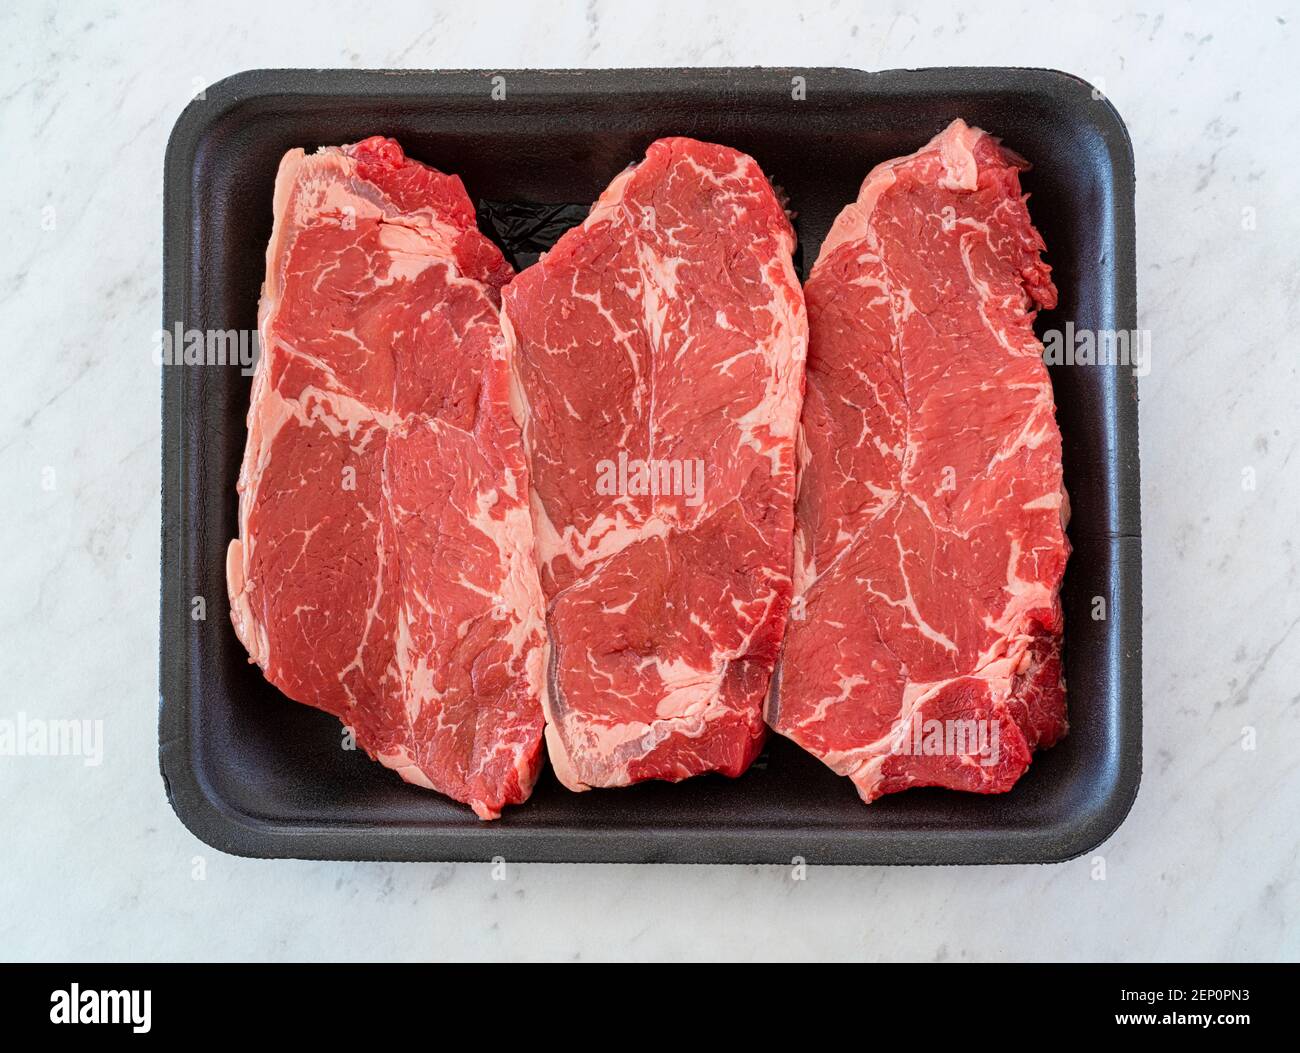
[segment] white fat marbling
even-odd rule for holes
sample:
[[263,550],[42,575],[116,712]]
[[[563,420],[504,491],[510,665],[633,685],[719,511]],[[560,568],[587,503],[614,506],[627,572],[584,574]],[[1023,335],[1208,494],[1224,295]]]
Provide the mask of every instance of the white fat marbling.
[[[7,958],[773,958],[777,959],[1300,958],[1296,815],[1300,810],[1300,605],[1295,534],[1300,523],[1299,228],[1295,200],[1300,10],[1284,4],[1108,3],[1064,6],[914,3],[872,15],[838,3],[627,4],[598,0],[546,16],[527,3],[513,19],[467,3],[406,3],[377,19],[372,5],[271,4],[234,0],[221,6],[18,3],[0,17],[0,150],[6,162],[0,292],[6,335],[0,419],[0,639],[4,639],[0,716],[102,718],[105,756],[96,768],[72,759],[0,758],[0,956]],[[1154,333],[1154,368],[1141,387],[1145,577],[1145,779],[1134,811],[1105,847],[1106,881],[1095,880],[1092,856],[1059,866],[969,869],[814,869],[799,883],[780,867],[511,866],[501,883],[482,865],[396,865],[248,861],[222,855],[198,843],[170,813],[157,770],[155,728],[159,495],[159,376],[149,351],[160,314],[162,152],[171,124],[197,87],[248,67],[466,67],[728,65],[838,65],[880,68],[962,64],[1038,65],[1075,71],[1102,85],[1128,122],[1137,152],[1140,322]],[[1245,725],[1257,728],[1257,749],[1241,749]]]

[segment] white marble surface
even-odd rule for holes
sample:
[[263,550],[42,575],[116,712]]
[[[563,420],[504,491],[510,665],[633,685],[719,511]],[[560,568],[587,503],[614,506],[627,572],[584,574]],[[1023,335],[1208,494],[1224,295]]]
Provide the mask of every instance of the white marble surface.
[[[548,13],[475,4],[314,4],[40,4],[19,0],[0,14],[0,121],[6,212],[0,257],[6,371],[0,390],[0,551],[1,716],[84,717],[105,721],[104,763],[88,768],[75,758],[0,758],[0,957],[415,959],[804,958],[919,959],[1300,958],[1296,816],[1300,809],[1300,592],[1297,587],[1300,224],[1295,206],[1300,9],[1295,5],[1137,2],[1075,5],[775,3],[577,3]],[[504,884],[479,865],[395,865],[244,861],[208,850],[183,829],[165,802],[155,760],[160,379],[149,352],[160,314],[161,164],[166,135],[195,85],[249,67],[478,67],[716,65],[905,66],[992,64],[1057,66],[1101,81],[1130,126],[1137,153],[1141,324],[1153,330],[1154,368],[1141,387],[1145,572],[1145,780],[1132,816],[1103,849],[1107,880],[1095,880],[1091,856],[1059,866],[967,869],[815,869],[799,884],[778,867],[514,866]],[[1257,750],[1241,749],[1242,726],[1257,728]],[[1243,230],[1243,209],[1255,209],[1256,229]]]

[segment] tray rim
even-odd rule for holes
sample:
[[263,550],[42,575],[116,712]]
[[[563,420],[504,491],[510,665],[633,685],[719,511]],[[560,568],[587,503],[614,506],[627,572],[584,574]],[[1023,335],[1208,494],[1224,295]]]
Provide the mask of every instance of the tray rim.
[[[159,766],[168,800],[183,825],[201,841],[225,853],[258,858],[462,862],[503,858],[532,862],[654,862],[788,865],[792,856],[811,856],[815,865],[964,865],[1062,862],[1085,854],[1113,835],[1131,810],[1141,781],[1141,540],[1136,385],[1132,406],[1117,410],[1118,455],[1115,521],[1132,527],[1091,536],[1110,545],[1113,572],[1128,606],[1114,615],[1128,623],[1117,678],[1118,705],[1107,746],[1118,759],[1099,806],[1048,829],[984,831],[879,830],[849,838],[834,827],[730,829],[637,826],[632,846],[617,828],[593,826],[564,832],[486,823],[470,828],[433,823],[301,825],[262,819],[229,806],[193,765],[188,692],[190,665],[180,619],[188,609],[180,587],[187,541],[183,527],[184,371],[162,369],[162,488],[159,681]],[[570,96],[596,87],[608,94],[666,89],[769,88],[772,74],[788,74],[866,80],[879,95],[992,92],[1015,86],[1078,108],[1086,94],[1086,113],[1103,143],[1114,183],[1110,201],[1117,251],[1109,266],[1115,327],[1136,328],[1135,176],[1131,138],[1114,105],[1074,74],[1036,67],[938,67],[868,71],[844,67],[681,67],[677,68],[428,70],[249,69],[217,81],[181,112],[169,137],[164,162],[163,325],[188,317],[191,295],[192,175],[198,149],[208,129],[245,101],[265,96],[386,97],[418,98],[428,93],[431,80],[445,93],[480,91],[482,78],[512,77],[532,95]]]

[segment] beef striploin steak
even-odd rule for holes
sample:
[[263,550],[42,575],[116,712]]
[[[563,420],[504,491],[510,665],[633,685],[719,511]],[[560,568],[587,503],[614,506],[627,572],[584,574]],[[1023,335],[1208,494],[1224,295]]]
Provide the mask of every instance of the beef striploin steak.
[[537,550],[552,645],[552,674],[547,702],[547,750],[560,780],[571,789],[624,785],[651,778],[676,781],[709,770],[737,776],[754,760],[763,738],[762,705],[785,624],[790,594],[796,435],[806,348],[803,296],[792,265],[794,231],[759,165],[736,150],[678,137],[652,143],[643,162],[619,175],[595,203],[588,218],[506,288],[503,309],[518,382],[518,406],[531,466]]
[[239,538],[229,545],[227,571],[232,621],[251,658],[287,696],[334,714],[354,730],[356,743],[406,780],[469,803],[482,819],[528,797],[540,768],[546,650],[543,601],[533,564],[526,462],[509,405],[509,369],[499,318],[499,289],[512,275],[497,249],[475,229],[475,213],[459,179],[408,160],[396,142],[376,136],[355,145],[285,155],[276,180],[273,229],[259,315],[262,354],[255,373],[239,492]]
[[985,133],[956,121],[918,153],[877,166],[832,227],[806,285],[810,333],[795,560],[796,597],[768,721],[854,783],[864,802],[917,785],[991,793],[1007,790],[1025,772],[1033,749],[1053,745],[1066,731],[1059,591],[1069,549],[1063,526],[1068,515],[1051,384],[1032,327],[1035,305],[1052,308],[1057,297],[1019,186],[1020,161]]

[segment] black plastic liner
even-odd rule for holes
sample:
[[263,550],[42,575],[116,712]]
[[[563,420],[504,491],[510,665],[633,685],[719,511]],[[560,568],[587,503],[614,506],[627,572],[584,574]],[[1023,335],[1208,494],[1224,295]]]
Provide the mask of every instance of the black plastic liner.
[[477,210],[478,226],[500,249],[517,272],[536,262],[569,229],[582,223],[590,211],[591,204],[556,204],[519,201],[501,202],[480,200]]
[[[224,574],[225,547],[237,531],[235,485],[244,443],[250,378],[232,366],[164,366],[160,762],[169,798],[182,821],[207,844],[244,855],[352,859],[726,862],[811,863],[995,863],[1063,860],[1093,848],[1119,825],[1136,795],[1141,765],[1141,574],[1136,380],[1130,368],[1074,365],[1053,368],[1074,548],[1063,592],[1071,734],[1041,754],[1011,793],[989,797],[922,788],[862,806],[851,785],[785,739],[772,738],[764,762],[736,781],[714,776],[582,794],[568,793],[547,772],[530,801],[488,824],[451,800],[411,787],[358,751],[344,751],[335,718],[284,699],[251,664],[229,625]],[[254,71],[223,80],[183,112],[169,142],[165,174],[164,327],[254,330],[277,164],[284,151],[390,134],[415,158],[460,175],[481,209],[485,229],[523,267],[577,221],[608,182],[660,135],[682,134],[724,143],[752,154],[791,200],[805,271],[831,223],[875,163],[917,149],[957,116],[992,132],[1035,164],[1024,180],[1062,299],[1039,327],[1128,330],[1136,327],[1133,158],[1125,127],[1109,103],[1076,77],[1037,69],[945,69],[872,73],[835,69],[472,72]],[[198,595],[206,599],[206,620],[193,617]]]

